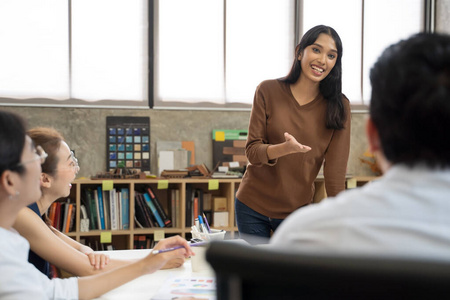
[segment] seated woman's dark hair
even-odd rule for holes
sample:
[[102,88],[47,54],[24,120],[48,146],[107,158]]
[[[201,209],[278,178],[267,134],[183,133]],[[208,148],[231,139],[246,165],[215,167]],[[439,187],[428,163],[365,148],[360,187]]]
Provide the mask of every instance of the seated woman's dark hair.
[[24,167],[20,165],[21,157],[25,143],[26,132],[26,128],[24,120],[16,114],[5,111],[0,111],[0,175],[6,170],[12,170],[21,173],[24,171]]

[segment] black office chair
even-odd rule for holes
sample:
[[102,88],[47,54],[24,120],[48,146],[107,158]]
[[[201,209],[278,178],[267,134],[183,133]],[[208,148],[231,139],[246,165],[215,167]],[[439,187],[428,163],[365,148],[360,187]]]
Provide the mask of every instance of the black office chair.
[[450,262],[442,262],[427,260],[417,260],[396,258],[364,257],[297,253],[239,244],[223,241],[212,242],[206,254],[206,258],[216,273],[217,291],[217,300],[288,299],[442,299],[450,297]]

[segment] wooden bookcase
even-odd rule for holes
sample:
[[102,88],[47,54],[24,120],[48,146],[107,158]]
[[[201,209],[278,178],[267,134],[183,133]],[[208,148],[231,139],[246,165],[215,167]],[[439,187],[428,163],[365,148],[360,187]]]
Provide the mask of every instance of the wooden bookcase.
[[[188,239],[191,237],[191,227],[185,227],[186,211],[186,188],[188,184],[194,188],[198,188],[202,189],[206,192],[211,193],[213,197],[226,197],[229,215],[228,227],[214,227],[212,228],[227,230],[227,238],[234,238],[238,236],[234,218],[234,202],[235,194],[241,181],[240,179],[197,179],[185,178],[183,179],[163,179],[168,183],[168,187],[163,189],[158,189],[158,185],[162,179],[104,179],[113,183],[114,188],[118,189],[125,187],[129,189],[130,209],[130,228],[126,230],[92,230],[85,232],[80,231],[81,215],[80,208],[83,189],[90,188],[96,188],[103,185],[103,180],[78,179],[73,182],[71,193],[69,197],[71,202],[76,204],[75,213],[75,223],[72,231],[66,234],[77,241],[90,240],[97,240],[99,244],[102,235],[111,235],[111,243],[115,248],[120,250],[127,249],[133,249],[135,236],[144,235],[148,236],[154,239],[154,237],[178,235]],[[180,226],[164,228],[137,228],[134,221],[135,207],[135,187],[150,185],[152,189],[160,201],[165,206],[169,205],[169,189],[179,189],[180,193]],[[210,184],[214,185],[218,182],[218,188],[209,190]]]
[[[79,242],[87,239],[100,241],[102,234],[111,234],[111,243],[117,249],[133,249],[135,236],[140,236],[145,235],[154,239],[154,237],[178,235],[188,239],[191,237],[191,228],[184,226],[186,222],[186,195],[187,185],[191,185],[192,189],[199,188],[206,192],[211,193],[213,197],[226,197],[229,216],[228,227],[211,227],[227,231],[226,238],[238,238],[238,230],[236,226],[235,217],[234,204],[235,194],[238,189],[241,179],[198,179],[185,178],[181,179],[128,179],[104,180],[112,181],[114,188],[118,189],[124,187],[129,188],[130,210],[130,228],[127,230],[91,230],[87,232],[81,232],[80,227],[80,216],[81,196],[84,188],[95,188],[103,185],[103,180],[78,179],[73,182],[71,193],[69,197],[71,202],[76,204],[75,225],[72,231],[66,234]],[[134,197],[135,195],[135,187],[150,185],[155,194],[166,208],[169,203],[169,189],[179,189],[180,193],[180,212],[179,219],[180,226],[165,228],[137,228],[134,221],[135,207]],[[315,182],[316,188],[316,194],[314,198],[314,202],[320,202],[326,195],[324,192],[324,183],[322,177],[318,177]],[[358,187],[378,177],[350,177],[346,180],[356,180]],[[163,189],[158,189],[158,185],[161,180],[168,181],[168,187]],[[211,180],[218,180],[218,188],[209,190]]]

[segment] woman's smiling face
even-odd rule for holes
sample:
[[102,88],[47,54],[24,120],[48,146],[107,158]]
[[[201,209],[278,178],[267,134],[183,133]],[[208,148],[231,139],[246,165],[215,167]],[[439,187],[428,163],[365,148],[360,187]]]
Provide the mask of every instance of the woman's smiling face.
[[78,164],[75,162],[73,154],[70,149],[66,142],[62,141],[60,146],[58,152],[57,151],[58,163],[56,169],[56,173],[53,179],[52,188],[54,192],[62,196],[59,197],[65,197],[70,194],[71,184],[74,180],[79,170]]
[[302,71],[300,77],[318,83],[326,78],[336,64],[338,53],[334,39],[329,34],[321,33],[313,44],[306,47],[298,57],[301,62]]

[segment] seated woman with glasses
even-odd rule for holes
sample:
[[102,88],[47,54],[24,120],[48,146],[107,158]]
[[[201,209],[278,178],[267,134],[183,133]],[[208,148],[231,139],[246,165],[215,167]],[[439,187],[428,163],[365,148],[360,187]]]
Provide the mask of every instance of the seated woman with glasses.
[[[28,134],[36,145],[40,145],[49,156],[42,165],[42,172],[40,177],[42,196],[36,202],[21,210],[13,227],[30,242],[29,262],[33,263],[39,270],[50,278],[57,274],[52,274],[49,264],[77,276],[84,276],[106,271],[131,262],[131,260],[110,260],[107,255],[96,253],[89,247],[77,242],[59,231],[53,227],[45,214],[53,202],[60,198],[69,196],[72,182],[80,169],[76,158],[61,134],[53,128],[39,128],[29,129]],[[185,259],[179,258],[169,262],[164,268],[180,267]]]
[[170,260],[178,258],[184,259],[193,254],[186,240],[178,236],[172,237],[162,240],[156,245],[154,249],[165,249],[180,246],[182,248],[157,254],[152,253],[142,259],[107,272],[85,277],[73,277],[66,279],[50,279],[39,271],[31,264],[27,262],[29,247],[28,241],[18,234],[13,226],[19,213],[29,205],[42,199],[41,184],[43,175],[41,165],[45,158],[44,152],[36,148],[31,138],[27,136],[24,124],[21,118],[14,114],[0,110],[0,263],[1,267],[0,278],[0,299],[90,299],[95,298],[121,285],[142,275],[152,273],[159,269]]

